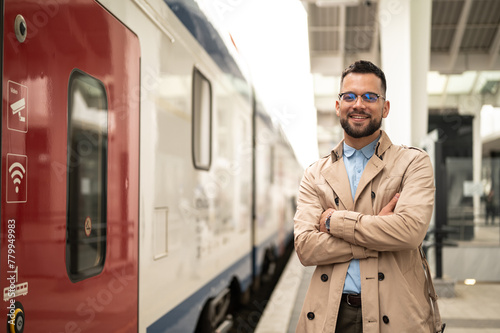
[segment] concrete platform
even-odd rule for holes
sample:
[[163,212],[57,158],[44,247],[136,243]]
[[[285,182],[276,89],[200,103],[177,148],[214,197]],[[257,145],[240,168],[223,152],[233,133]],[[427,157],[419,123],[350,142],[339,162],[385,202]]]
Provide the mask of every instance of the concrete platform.
[[[443,321],[447,324],[445,333],[500,333],[500,283],[480,283],[473,286],[466,286],[460,281],[455,284],[455,298],[439,298],[439,305]],[[294,333],[295,329],[305,295],[314,267],[302,267],[294,251],[274,291],[254,332],[259,333]]]

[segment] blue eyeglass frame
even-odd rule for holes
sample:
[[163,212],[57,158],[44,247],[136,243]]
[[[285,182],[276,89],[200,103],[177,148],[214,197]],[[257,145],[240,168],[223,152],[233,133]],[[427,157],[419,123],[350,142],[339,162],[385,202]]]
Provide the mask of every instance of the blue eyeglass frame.
[[[357,98],[360,97],[361,97],[363,101],[370,103],[374,103],[378,101],[379,98],[381,98],[385,99],[385,97],[375,93],[371,92],[366,92],[362,94],[358,95],[352,92],[346,92],[338,94],[339,100],[342,100],[346,102],[356,102]],[[342,97],[345,95],[353,95],[356,97],[351,101],[345,101]],[[372,95],[376,96],[376,99],[370,99],[370,96],[368,95]]]

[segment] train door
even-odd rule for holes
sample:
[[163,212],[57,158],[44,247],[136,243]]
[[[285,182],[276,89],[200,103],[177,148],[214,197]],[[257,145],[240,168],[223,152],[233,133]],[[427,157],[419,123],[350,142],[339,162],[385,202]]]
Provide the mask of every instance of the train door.
[[127,332],[137,331],[138,292],[138,197],[140,54],[138,37],[94,0],[4,0],[3,32],[1,179],[1,261],[0,284],[3,298],[1,314],[9,332]]

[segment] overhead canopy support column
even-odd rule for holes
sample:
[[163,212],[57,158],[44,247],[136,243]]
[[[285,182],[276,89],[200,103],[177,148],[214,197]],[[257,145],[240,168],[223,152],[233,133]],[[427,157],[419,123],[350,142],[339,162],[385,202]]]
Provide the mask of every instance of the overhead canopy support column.
[[431,14],[432,0],[380,0],[379,9],[379,18],[381,45],[381,66],[386,75],[388,87],[387,98],[391,103],[391,108],[389,116],[385,121],[385,128],[395,144],[419,145],[427,133],[428,117],[427,92],[427,74],[429,70]]

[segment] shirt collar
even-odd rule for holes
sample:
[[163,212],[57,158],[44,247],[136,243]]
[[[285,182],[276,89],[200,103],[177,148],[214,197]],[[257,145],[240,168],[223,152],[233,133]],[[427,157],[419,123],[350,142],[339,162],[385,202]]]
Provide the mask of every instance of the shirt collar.
[[352,156],[355,153],[356,149],[348,145],[344,142],[343,148],[343,152],[344,156],[348,157],[348,158]]
[[[373,141],[364,147],[358,150],[362,152],[366,159],[370,159],[374,153],[375,151],[376,146],[380,138],[380,136]],[[348,158],[350,158],[356,151],[356,149],[347,145],[344,140],[343,149],[343,154]]]

